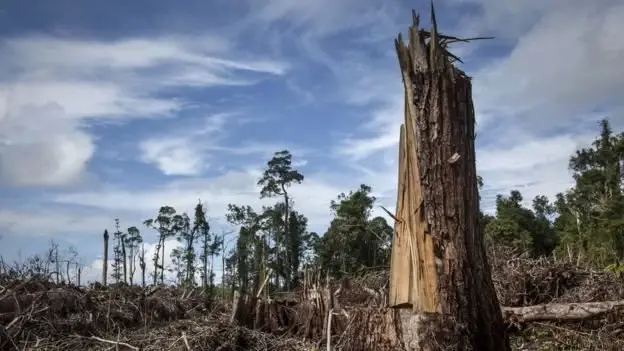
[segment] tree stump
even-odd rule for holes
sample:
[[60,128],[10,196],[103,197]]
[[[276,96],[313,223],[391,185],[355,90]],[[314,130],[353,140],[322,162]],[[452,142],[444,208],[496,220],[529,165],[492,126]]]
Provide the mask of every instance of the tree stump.
[[460,40],[437,33],[434,10],[432,6],[431,18],[432,28],[430,32],[419,28],[419,17],[413,13],[413,24],[409,29],[409,45],[405,45],[400,35],[395,42],[405,90],[405,120],[401,130],[398,199],[396,214],[396,232],[392,250],[389,305],[398,308],[412,307],[412,311],[401,310],[400,329],[407,350],[467,350],[500,351],[510,350],[509,341],[492,281],[479,222],[479,208],[475,159],[475,121],[470,78],[452,63],[458,59],[447,51],[446,43]]

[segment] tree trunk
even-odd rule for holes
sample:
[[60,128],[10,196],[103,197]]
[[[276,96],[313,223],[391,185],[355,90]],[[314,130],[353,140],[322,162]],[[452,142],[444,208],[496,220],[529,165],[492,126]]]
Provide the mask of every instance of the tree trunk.
[[128,256],[129,264],[129,283],[132,287],[133,283],[133,279],[136,268],[135,267],[135,252],[134,250],[136,245],[137,244],[133,241],[132,240],[129,246],[129,258]]
[[225,233],[223,233],[222,236],[222,243],[221,241],[222,249],[222,274],[221,279],[222,297],[225,301],[225,293],[226,289],[225,280],[226,269],[225,250]]
[[406,102],[405,121],[401,135],[399,169],[400,174],[397,213],[397,233],[393,243],[390,300],[391,306],[402,308],[411,305],[413,311],[400,311],[402,335],[408,350],[464,350],[501,351],[510,350],[509,342],[485,253],[482,228],[479,224],[479,209],[475,157],[475,122],[471,91],[471,80],[463,72],[452,65],[451,57],[438,33],[432,8],[432,29],[430,33],[418,28],[419,20],[415,13],[413,26],[409,30],[409,46],[405,45],[400,36],[395,42],[404,84]]
[[107,230],[106,232],[106,229],[103,235],[104,247],[103,261],[103,265],[102,272],[103,272],[102,277],[102,282],[105,287],[107,284],[107,278],[108,258],[109,237]]
[[153,284],[156,285],[158,281],[158,277],[159,257],[161,248],[161,244],[163,241],[163,237],[162,230],[163,230],[161,227],[160,233],[161,233],[155,249],[155,253],[153,259],[154,266],[153,277]]
[[139,255],[139,264],[141,269],[142,283],[142,287],[146,287],[146,268],[145,255],[144,244],[142,244],[141,249],[141,251]]
[[213,299],[214,297],[214,292],[215,288],[214,279],[214,255],[211,251],[211,257],[209,283],[209,287],[210,295]]
[[203,245],[203,272],[202,287],[204,291],[207,289],[208,285],[208,262],[209,244],[210,244],[208,234],[204,234]]
[[70,267],[71,261],[68,259],[66,263],[66,269],[67,283],[70,284],[71,284]]
[[161,269],[160,274],[160,283],[163,284],[164,284],[164,272],[165,268],[164,264],[165,254],[165,239],[163,236],[162,245],[161,266],[160,269]]
[[123,261],[123,275],[124,283],[127,283],[128,281],[127,273],[126,248],[125,243],[125,239],[122,235],[121,237],[121,245]]

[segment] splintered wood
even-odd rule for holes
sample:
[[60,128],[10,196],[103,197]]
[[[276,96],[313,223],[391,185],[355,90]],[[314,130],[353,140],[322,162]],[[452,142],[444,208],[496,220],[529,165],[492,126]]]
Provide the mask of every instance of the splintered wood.
[[[509,344],[486,258],[479,218],[474,137],[475,122],[470,78],[452,64],[459,59],[448,52],[447,43],[466,40],[438,34],[433,6],[431,10],[431,32],[419,28],[419,17],[413,13],[413,24],[409,29],[408,46],[404,43],[400,34],[395,43],[404,86],[405,105],[404,120],[401,127],[399,153],[399,172],[395,232],[392,248],[389,300],[390,306],[401,309],[401,326],[405,345],[408,350],[509,350]],[[409,306],[414,313],[405,312]]]
[[404,307],[411,304],[413,311],[435,312],[437,304],[437,279],[431,234],[427,232],[418,166],[414,121],[410,116],[411,94],[406,92],[406,103],[405,120],[401,127],[399,149],[399,174],[396,216],[398,220],[395,224],[396,235],[392,245],[390,280],[389,305],[393,307]]

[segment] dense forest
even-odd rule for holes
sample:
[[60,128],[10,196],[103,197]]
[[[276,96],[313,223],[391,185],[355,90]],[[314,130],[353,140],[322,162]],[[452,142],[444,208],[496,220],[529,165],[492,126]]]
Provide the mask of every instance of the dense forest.
[[[364,184],[348,193],[340,193],[329,205],[333,216],[325,234],[308,231],[306,215],[297,211],[297,201],[289,193],[291,187],[304,186],[305,176],[292,166],[292,154],[285,150],[275,153],[258,182],[260,190],[258,197],[275,200],[273,205],[254,208],[244,204],[228,205],[226,219],[238,233],[215,233],[211,228],[206,211],[200,200],[192,214],[180,213],[170,206],[162,206],[154,218],[145,220],[143,224],[122,230],[119,221],[115,219],[115,230],[112,234],[112,254],[108,281],[142,285],[168,282],[167,277],[174,277],[176,284],[199,286],[212,291],[217,287],[225,290],[256,291],[268,275],[267,291],[285,291],[297,287],[306,268],[320,269],[333,278],[355,275],[372,270],[388,270],[393,227],[385,218],[371,216],[376,204],[371,187]],[[551,199],[541,195],[536,196],[529,207],[519,190],[496,196],[496,210],[494,214],[480,213],[488,247],[504,248],[515,254],[534,257],[555,256],[596,268],[614,270],[618,275],[624,268],[624,171],[624,133],[613,132],[607,119],[599,124],[599,133],[591,145],[576,151],[568,162],[575,185]],[[74,250],[60,258],[58,244],[45,256],[35,255],[22,264],[26,268],[18,271],[33,275],[55,273],[58,280],[70,276],[70,266],[78,255]],[[141,231],[151,229],[158,233],[155,256],[146,258]],[[171,253],[173,265],[165,267],[165,243],[174,237],[180,244]],[[225,240],[226,234],[237,234],[235,244],[226,249]],[[147,260],[152,260],[154,271],[146,272]],[[479,177],[479,185],[482,189],[485,181]],[[103,237],[108,240],[109,234],[106,230]]]

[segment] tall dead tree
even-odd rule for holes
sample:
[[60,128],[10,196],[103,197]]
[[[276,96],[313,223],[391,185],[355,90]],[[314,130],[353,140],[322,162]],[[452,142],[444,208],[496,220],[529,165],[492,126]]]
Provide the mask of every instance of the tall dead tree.
[[401,333],[407,350],[466,350],[501,351],[510,350],[509,341],[492,281],[483,243],[483,233],[479,224],[479,208],[475,159],[475,123],[470,78],[452,64],[459,59],[447,51],[447,43],[466,40],[438,34],[433,6],[431,10],[431,32],[419,28],[419,17],[413,12],[413,24],[409,29],[408,46],[404,43],[400,34],[395,43],[405,90],[405,121],[401,128],[398,199],[396,214],[396,232],[392,250],[390,288],[390,305],[399,309]]
[[107,230],[105,230],[103,236],[104,247],[103,264],[102,273],[103,271],[102,282],[105,287],[107,285],[108,259],[109,235]]

